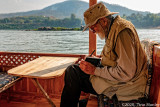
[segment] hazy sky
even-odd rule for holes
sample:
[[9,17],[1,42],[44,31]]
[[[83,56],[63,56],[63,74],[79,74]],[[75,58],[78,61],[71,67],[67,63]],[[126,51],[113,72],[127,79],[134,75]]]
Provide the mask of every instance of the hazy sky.
[[[64,0],[0,0],[0,13],[6,13],[19,12],[33,10],[41,9],[48,6],[56,3],[66,1]],[[160,8],[159,3],[160,5],[160,0],[98,0],[98,2],[101,1],[103,1],[114,4],[118,4],[134,10],[147,11],[154,13],[160,13]],[[87,2],[90,0],[82,0]]]

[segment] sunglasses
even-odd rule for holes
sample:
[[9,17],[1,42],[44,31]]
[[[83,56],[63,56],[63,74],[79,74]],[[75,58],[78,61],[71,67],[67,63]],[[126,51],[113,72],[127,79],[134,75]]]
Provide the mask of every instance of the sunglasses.
[[95,28],[99,22],[99,19],[95,24],[89,27],[90,30],[94,33],[96,33]]

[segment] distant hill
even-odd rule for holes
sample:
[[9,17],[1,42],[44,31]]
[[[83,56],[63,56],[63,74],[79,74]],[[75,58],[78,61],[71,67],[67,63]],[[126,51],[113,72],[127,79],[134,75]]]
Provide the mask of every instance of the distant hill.
[[137,14],[138,13],[143,14],[141,15],[145,15],[151,12],[136,11],[122,6],[114,4],[104,3],[108,9],[112,12],[119,12],[119,15],[122,16],[125,14],[127,16],[129,16],[133,13]]
[[[62,19],[66,17],[70,17],[70,16],[73,12],[76,16],[77,17],[83,19],[83,12],[87,9],[89,8],[89,4],[86,2],[78,0],[67,0],[69,1],[65,1],[60,3],[54,4],[45,8],[40,10],[36,10],[25,12],[21,12],[5,14],[0,14],[0,18],[6,18],[20,16],[54,16],[54,17]],[[125,7],[123,7],[119,5],[112,4],[106,3],[104,3],[108,8],[110,11],[119,12],[119,15],[123,16],[123,14],[127,15],[127,16],[132,14],[133,13],[139,13],[145,15],[149,13],[150,12],[144,12],[132,10]]]

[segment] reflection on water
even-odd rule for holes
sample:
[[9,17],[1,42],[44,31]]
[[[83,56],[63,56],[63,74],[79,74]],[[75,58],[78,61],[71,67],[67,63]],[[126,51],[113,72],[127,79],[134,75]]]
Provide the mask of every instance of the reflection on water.
[[[80,31],[24,31],[6,30],[0,30],[0,51],[5,51],[24,52],[35,52],[54,53],[63,53],[82,54],[87,54],[88,52],[89,42],[88,33],[87,31],[83,33]],[[148,38],[149,39],[160,42],[160,38],[159,40],[160,34],[160,30],[152,29],[138,29],[137,31],[141,40]],[[97,41],[97,52],[99,55],[101,51],[105,42],[103,39],[103,41],[98,38]]]

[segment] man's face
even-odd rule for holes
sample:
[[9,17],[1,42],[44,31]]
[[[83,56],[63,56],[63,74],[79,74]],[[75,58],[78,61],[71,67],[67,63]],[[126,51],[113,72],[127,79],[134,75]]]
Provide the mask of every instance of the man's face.
[[97,24],[99,23],[97,23],[93,25],[88,28],[94,33],[98,32],[97,31]]
[[99,36],[101,40],[105,39],[105,33],[104,29],[103,29],[101,24],[100,21],[97,21],[97,23],[93,25],[90,27],[89,27],[92,32],[98,34],[98,36]]

